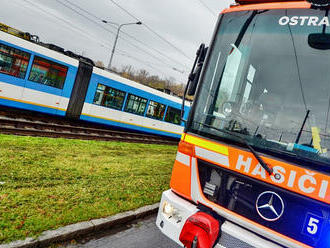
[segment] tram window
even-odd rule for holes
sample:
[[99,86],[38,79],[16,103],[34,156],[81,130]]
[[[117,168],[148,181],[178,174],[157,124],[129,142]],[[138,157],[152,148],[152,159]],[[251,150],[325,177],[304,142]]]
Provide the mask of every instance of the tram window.
[[150,101],[147,112],[147,116],[153,118],[160,120],[162,120],[164,116],[165,110],[165,105],[158,103],[159,102]]
[[50,86],[61,89],[63,89],[64,84],[66,77],[68,69],[68,67],[59,64],[49,60],[36,56],[35,57],[32,66],[32,68],[29,76],[29,80],[35,82]]
[[20,78],[25,78],[26,73],[30,58],[30,54],[14,48],[7,46],[3,44],[0,44],[0,73],[6,74],[12,76]]
[[179,109],[174,108],[170,107],[169,106],[165,117],[165,121],[168,122],[175,124],[176,124],[180,125],[181,121],[181,116],[180,118],[181,113]]
[[143,98],[140,97],[135,95],[129,94],[127,100],[125,108],[125,111],[128,112],[140,115],[144,115],[147,103],[147,99]]
[[104,106],[110,108],[118,109],[122,109],[123,104],[125,97],[125,92],[109,87],[101,84],[100,84],[99,83],[95,94],[93,103],[99,105]]

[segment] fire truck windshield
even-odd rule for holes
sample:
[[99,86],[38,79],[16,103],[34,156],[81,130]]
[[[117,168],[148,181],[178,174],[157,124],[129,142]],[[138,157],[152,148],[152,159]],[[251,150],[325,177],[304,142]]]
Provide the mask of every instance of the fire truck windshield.
[[255,148],[289,154],[297,157],[315,161],[326,166],[330,165],[330,44],[330,26],[328,11],[311,9],[290,9],[288,10],[272,10],[236,12],[224,14],[220,22],[200,84],[191,121],[188,125],[188,131],[218,139],[231,139],[239,143],[238,135]]

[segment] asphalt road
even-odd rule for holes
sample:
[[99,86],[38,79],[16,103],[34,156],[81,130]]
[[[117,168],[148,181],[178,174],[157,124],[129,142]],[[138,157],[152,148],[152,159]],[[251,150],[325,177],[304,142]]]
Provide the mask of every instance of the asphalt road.
[[70,244],[59,246],[65,248],[180,248],[177,244],[162,234],[155,225],[156,217],[152,216],[147,219],[142,220],[136,223],[130,225],[126,227],[121,230],[112,230],[112,233],[97,235],[103,237],[95,237],[94,239],[82,240],[78,241],[74,244]]

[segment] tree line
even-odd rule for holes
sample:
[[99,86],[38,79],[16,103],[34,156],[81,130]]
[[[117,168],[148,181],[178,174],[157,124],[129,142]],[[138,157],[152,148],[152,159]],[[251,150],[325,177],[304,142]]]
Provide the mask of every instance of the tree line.
[[[184,92],[185,84],[181,83],[181,84],[176,83],[174,78],[172,77],[168,77],[164,79],[160,78],[159,76],[150,74],[149,72],[144,69],[136,70],[130,65],[125,65],[120,68],[120,69],[113,67],[111,71],[123,77],[137,82],[155,89],[163,91],[167,91],[169,90],[175,95],[182,97],[182,96]],[[100,61],[98,61],[94,64],[99,67],[104,68],[104,64]]]

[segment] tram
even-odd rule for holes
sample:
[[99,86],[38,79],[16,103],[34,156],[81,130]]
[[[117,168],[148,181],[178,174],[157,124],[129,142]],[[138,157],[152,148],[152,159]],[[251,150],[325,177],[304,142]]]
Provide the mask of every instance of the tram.
[[[180,119],[180,108],[182,100],[178,97],[169,95],[94,66],[93,61],[89,59],[75,54],[55,45],[42,43],[35,37],[0,23],[0,106],[23,109],[53,115],[61,116],[65,118],[76,119],[97,123],[124,130],[170,137],[180,139],[184,124]],[[191,105],[187,103],[184,107],[186,117]]]
[[190,76],[190,83],[185,92],[195,97],[178,149],[170,183],[170,189],[163,193],[156,222],[159,229],[168,237],[180,245],[189,248],[209,248],[213,247],[240,248],[326,248],[330,247],[330,137],[329,122],[330,104],[330,41],[329,0],[294,1],[237,0],[235,4],[221,12],[209,49],[201,44],[196,61],[196,68]]

